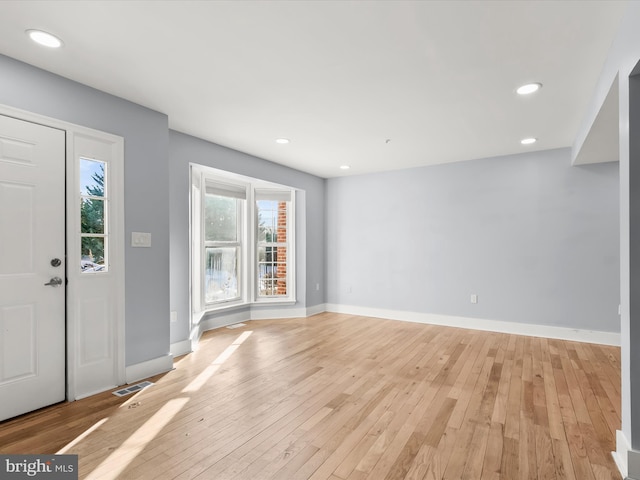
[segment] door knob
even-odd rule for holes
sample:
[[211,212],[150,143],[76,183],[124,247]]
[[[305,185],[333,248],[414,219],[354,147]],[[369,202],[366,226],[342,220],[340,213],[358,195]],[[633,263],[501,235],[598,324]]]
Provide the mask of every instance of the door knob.
[[49,286],[56,287],[62,285],[63,280],[59,277],[53,277],[49,282],[44,284],[45,286]]

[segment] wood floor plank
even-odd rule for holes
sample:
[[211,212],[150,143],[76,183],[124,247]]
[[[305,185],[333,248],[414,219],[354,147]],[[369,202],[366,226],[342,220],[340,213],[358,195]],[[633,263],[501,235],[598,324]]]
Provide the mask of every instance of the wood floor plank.
[[502,478],[506,479],[515,479],[520,478],[519,473],[519,440],[510,437],[504,436],[503,441],[503,447],[500,470]]
[[[487,356],[482,363],[482,368],[476,378],[474,389],[471,395],[471,399],[465,412],[465,416],[463,421],[459,428],[456,444],[452,455],[447,465],[444,478],[449,479],[462,479],[472,446],[475,430],[479,424],[479,413],[483,400],[483,394],[492,370],[494,361],[492,357]],[[450,426],[455,427],[457,426],[450,421]]]
[[[504,435],[503,430],[504,429],[503,424],[494,421],[491,425],[487,444],[485,457],[482,470],[481,480],[499,480],[502,475],[502,464]],[[505,476],[505,479],[510,478]]]
[[532,480],[537,479],[537,456],[535,440],[535,432],[532,417],[528,412],[523,412],[520,417],[519,450],[519,478],[525,480]]
[[552,440],[547,427],[539,425],[535,425],[534,428],[537,472],[537,479],[542,480],[555,479],[557,476],[555,467],[555,463],[552,446]]
[[522,375],[523,359],[522,361],[524,343],[524,339],[520,336],[516,341],[514,353],[514,363],[512,370],[510,385],[508,395],[505,418],[505,423],[504,436],[515,440],[519,439],[520,414],[522,397],[521,393],[522,387]]
[[560,440],[565,439],[565,434],[562,425],[562,414],[558,397],[553,369],[552,365],[550,361],[545,361],[543,364],[543,373],[546,404],[546,408],[548,416],[548,422],[550,435],[553,439]]
[[574,469],[568,445],[566,441],[554,439],[552,437],[552,447],[554,459],[556,479],[559,480],[577,480]]
[[324,313],[310,318],[254,321],[236,330],[220,329],[204,333],[198,351],[175,360],[175,370],[150,378],[154,385],[133,396],[120,398],[107,392],[75,402],[60,404],[0,423],[0,453],[70,453],[79,455],[80,478],[114,480],[180,479],[219,480],[461,480],[502,480],[545,479],[562,480],[621,479],[610,455],[620,423],[620,349],[614,347],[337,314]]

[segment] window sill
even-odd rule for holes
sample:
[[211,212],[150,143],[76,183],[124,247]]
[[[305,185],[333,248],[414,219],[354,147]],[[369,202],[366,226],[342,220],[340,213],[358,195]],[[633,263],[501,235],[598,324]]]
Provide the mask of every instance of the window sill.
[[248,302],[231,302],[218,305],[205,305],[203,310],[206,314],[243,308],[252,305]]
[[255,306],[262,306],[271,305],[284,306],[297,305],[297,301],[294,299],[263,299],[257,300],[248,305]]
[[266,299],[264,300],[257,300],[253,302],[237,302],[215,306],[205,306],[203,313],[205,315],[220,312],[225,312],[238,309],[255,307],[270,306],[292,306],[297,304],[297,300],[293,299]]

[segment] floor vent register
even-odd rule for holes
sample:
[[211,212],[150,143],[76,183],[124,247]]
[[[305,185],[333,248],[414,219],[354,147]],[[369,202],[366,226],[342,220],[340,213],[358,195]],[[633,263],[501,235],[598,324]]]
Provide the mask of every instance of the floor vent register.
[[238,324],[233,324],[226,327],[228,329],[233,329],[240,328],[246,326],[246,324],[244,323],[236,323]]
[[113,392],[112,393],[117,396],[122,397],[139,391],[154,384],[148,381],[145,381]]

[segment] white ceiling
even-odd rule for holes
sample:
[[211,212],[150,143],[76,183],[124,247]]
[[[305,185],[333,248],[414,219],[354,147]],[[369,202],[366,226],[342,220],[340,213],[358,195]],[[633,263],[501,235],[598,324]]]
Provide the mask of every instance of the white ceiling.
[[[167,114],[170,128],[326,178],[345,174],[338,166],[350,165],[349,175],[570,146],[589,101],[625,7],[626,1],[189,1],[0,1],[0,53],[23,61]],[[33,45],[23,31],[34,27],[59,35],[66,44],[57,51]],[[545,84],[533,97],[517,97],[515,87],[534,80]],[[519,139],[530,136],[540,138],[534,146],[522,147]],[[274,143],[279,136],[292,139],[288,146]]]

